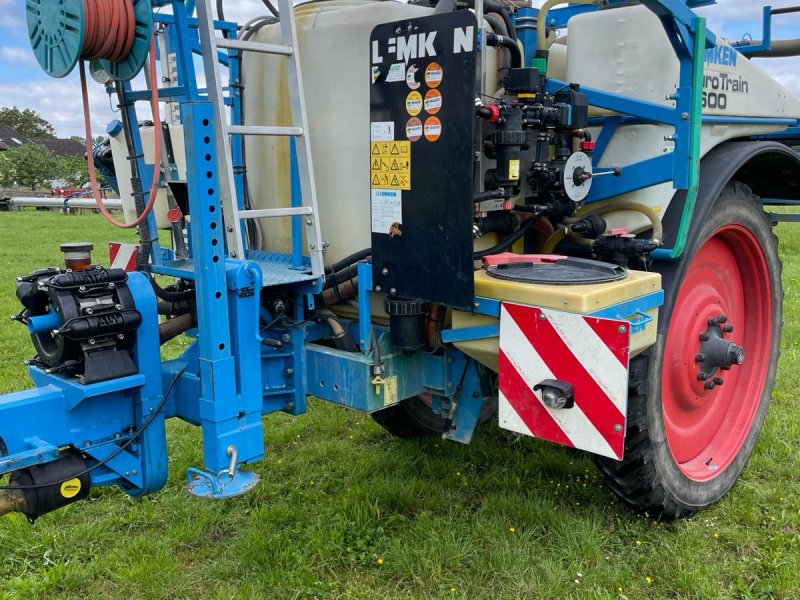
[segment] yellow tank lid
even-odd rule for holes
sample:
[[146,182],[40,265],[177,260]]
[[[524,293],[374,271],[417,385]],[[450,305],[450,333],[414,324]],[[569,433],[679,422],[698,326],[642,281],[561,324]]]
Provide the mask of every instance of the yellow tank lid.
[[475,295],[483,297],[529,305],[586,314],[657,291],[661,290],[661,277],[658,273],[630,270],[624,279],[605,283],[572,285],[553,285],[524,283],[500,279],[491,276],[483,270],[475,271]]

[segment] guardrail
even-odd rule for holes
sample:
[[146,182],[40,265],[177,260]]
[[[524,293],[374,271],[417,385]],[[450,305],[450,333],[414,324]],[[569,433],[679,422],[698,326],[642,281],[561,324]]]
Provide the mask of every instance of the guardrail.
[[[96,209],[97,205],[93,198],[68,198],[46,197],[12,197],[0,200],[0,202],[7,203],[9,210],[13,210],[23,207],[62,208],[91,209]],[[121,210],[123,202],[119,199],[106,199],[104,202],[107,208]]]

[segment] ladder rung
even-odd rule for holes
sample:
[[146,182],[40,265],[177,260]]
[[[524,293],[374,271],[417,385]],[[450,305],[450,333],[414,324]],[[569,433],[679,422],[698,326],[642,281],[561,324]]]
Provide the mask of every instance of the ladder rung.
[[227,128],[229,135],[250,135],[273,136],[288,136],[295,137],[303,135],[303,129],[299,127],[256,126],[251,126],[245,125],[243,126],[228,126]]
[[238,211],[239,219],[252,219],[267,218],[282,217],[304,215],[311,215],[313,212],[311,207],[307,207],[302,207],[283,208],[269,209],[259,209]]
[[292,46],[265,43],[244,41],[232,39],[216,38],[217,47],[246,51],[250,51],[262,53],[289,56],[293,54],[293,50]]

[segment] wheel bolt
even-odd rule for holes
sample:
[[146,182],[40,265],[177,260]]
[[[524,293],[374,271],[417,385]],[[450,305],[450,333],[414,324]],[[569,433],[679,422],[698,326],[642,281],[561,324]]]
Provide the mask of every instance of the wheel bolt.
[[705,380],[709,379],[710,376],[704,372],[702,370],[701,372],[697,374],[697,379],[701,381],[705,381]]
[[725,382],[724,381],[721,377],[716,377],[713,379],[713,383],[717,385],[721,385]]
[[699,335],[699,339],[702,341],[708,341],[709,337],[710,337],[708,333],[706,332],[704,332]]
[[731,343],[730,348],[729,346],[726,361],[727,365],[739,365],[743,364],[744,360],[744,351],[742,347],[736,345]]
[[734,329],[732,325],[724,325],[723,329],[722,327],[723,332],[728,333],[734,332],[733,331]]
[[718,317],[717,318],[718,323],[726,323],[728,319],[726,315],[723,314]]
[[712,381],[706,381],[704,385],[704,388],[710,390],[714,388],[715,387],[715,383]]
[[714,326],[718,324],[718,319],[712,317],[707,320],[707,324],[710,326]]
[[706,355],[703,353],[701,352],[696,355],[695,360],[697,362],[704,362],[706,358]]

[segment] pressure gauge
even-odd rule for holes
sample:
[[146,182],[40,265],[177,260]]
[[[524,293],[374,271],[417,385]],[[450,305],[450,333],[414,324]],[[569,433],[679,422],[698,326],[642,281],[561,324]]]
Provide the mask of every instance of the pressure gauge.
[[575,152],[568,159],[563,172],[563,184],[565,192],[570,199],[575,202],[582,202],[586,197],[590,191],[592,180],[592,162],[588,155],[582,152]]
[[104,67],[102,62],[98,60],[92,60],[90,64],[90,74],[94,81],[103,85],[108,85],[114,82],[114,79],[110,72]]

